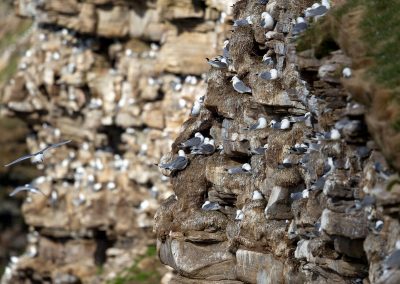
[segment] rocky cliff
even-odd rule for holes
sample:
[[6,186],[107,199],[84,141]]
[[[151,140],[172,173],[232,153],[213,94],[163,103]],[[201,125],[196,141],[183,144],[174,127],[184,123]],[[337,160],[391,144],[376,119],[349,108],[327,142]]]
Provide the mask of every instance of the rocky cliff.
[[[25,220],[30,229],[26,252],[20,257],[13,257],[3,277],[3,283],[41,282],[62,283],[117,283],[144,280],[148,283],[157,283],[166,271],[163,265],[155,263],[154,248],[153,217],[160,201],[166,199],[171,193],[170,184],[155,165],[163,154],[167,153],[183,122],[188,118],[193,102],[205,94],[206,84],[203,75],[208,69],[205,58],[216,54],[223,42],[230,27],[230,3],[225,1],[140,1],[33,1],[15,1],[16,12],[19,16],[33,19],[33,25],[26,34],[29,45],[21,56],[12,79],[6,84],[2,95],[3,115],[19,117],[27,124],[29,131],[26,141],[30,152],[36,151],[46,144],[69,139],[73,142],[48,154],[43,165],[37,165],[43,173],[31,182],[46,194],[47,198],[28,194],[22,207]],[[22,153],[12,152],[5,163]],[[22,164],[12,168],[18,169]]]
[[[301,20],[296,19],[312,6],[312,1],[269,1],[265,6],[254,0],[243,0],[235,3],[233,10],[234,21],[251,17],[252,22],[234,28],[229,40],[229,56],[232,61],[232,69],[211,69],[208,74],[208,86],[205,104],[200,116],[186,121],[182,132],[172,147],[172,154],[176,153],[178,144],[199,132],[214,139],[220,150],[209,156],[188,155],[189,163],[185,169],[171,174],[171,180],[176,197],[169,198],[157,211],[155,229],[157,233],[160,260],[178,271],[173,283],[399,283],[399,223],[399,176],[390,171],[381,152],[396,166],[396,152],[392,146],[385,148],[384,140],[397,138],[387,133],[397,133],[384,118],[394,113],[388,110],[396,106],[389,96],[381,98],[378,79],[364,70],[377,64],[373,53],[352,46],[366,42],[362,24],[368,21],[368,32],[379,35],[379,24],[374,28],[368,13],[359,15],[359,5],[345,4],[327,16],[327,23],[321,16],[308,18],[309,41],[298,37]],[[251,90],[251,94],[234,91],[231,79],[236,74]],[[274,25],[266,29],[260,26],[265,10],[273,17]],[[248,130],[262,116],[271,126]],[[277,69],[277,78],[262,78],[256,74]],[[373,141],[367,130],[367,123],[378,142]],[[246,170],[232,171],[246,163],[250,165]],[[273,120],[282,124],[286,118],[286,126],[277,128]],[[370,99],[366,105],[361,104],[360,96]],[[365,7],[377,5],[364,1]],[[257,149],[264,145],[264,151],[259,154]]]
[[[293,31],[297,17],[312,5],[312,1],[249,0],[231,1],[143,1],[139,3],[121,0],[50,0],[42,1],[18,0],[15,7],[19,15],[32,18],[35,23],[29,34],[30,45],[19,62],[18,69],[3,93],[4,114],[19,117],[26,122],[31,132],[27,139],[29,150],[34,151],[49,143],[72,138],[72,143],[51,153],[40,167],[44,174],[32,182],[49,196],[28,195],[22,209],[30,230],[27,249],[24,255],[12,259],[3,277],[5,283],[240,283],[398,283],[399,276],[397,255],[400,249],[398,215],[400,198],[398,180],[385,160],[395,148],[388,151],[369,120],[376,104],[361,101],[357,86],[368,80],[356,72],[362,61],[346,48],[346,42],[331,22],[323,25],[330,15],[309,18],[309,30],[321,35],[333,33],[330,37],[303,39]],[[186,151],[189,163],[185,170],[161,173],[154,163],[171,161],[177,154],[180,144],[198,132],[214,140],[218,150],[208,155],[193,155]],[[222,53],[223,41],[229,38],[229,68],[209,68],[204,58]],[[231,79],[235,75],[251,88],[251,93],[241,94],[234,90]],[[189,116],[192,103],[204,95],[205,99],[198,116]],[[154,261],[155,237],[160,261],[173,268],[173,273]],[[352,16],[357,7],[350,7],[330,21]],[[264,80],[260,74],[276,68],[276,78]],[[248,18],[253,23],[232,27],[232,20]],[[258,129],[248,129],[262,117],[268,124]],[[266,24],[265,11],[271,16],[272,25]],[[245,170],[231,170],[249,163]],[[372,131],[374,141],[367,130],[367,124]],[[214,206],[203,206],[207,200]]]

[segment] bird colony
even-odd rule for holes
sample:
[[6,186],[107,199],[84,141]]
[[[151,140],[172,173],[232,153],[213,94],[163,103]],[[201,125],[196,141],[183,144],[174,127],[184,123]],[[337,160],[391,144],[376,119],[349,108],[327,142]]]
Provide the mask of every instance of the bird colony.
[[[232,32],[222,46],[221,56],[206,58],[210,68],[207,78],[208,88],[198,115],[186,121],[170,152],[161,159],[159,166],[166,175],[170,176],[174,192],[159,208],[155,217],[160,260],[178,272],[171,283],[396,283],[400,282],[399,178],[386,162],[376,144],[368,134],[364,116],[368,109],[356,101],[342,85],[352,76],[350,59],[340,50],[334,50],[318,59],[314,57],[312,50],[296,53],[296,44],[301,34],[324,18],[331,8],[331,2],[260,0],[239,0],[233,7]],[[209,151],[196,151],[206,145]]]
[[[205,58],[216,55],[230,27],[231,1],[214,1],[206,5],[192,1],[88,1],[73,1],[56,0],[36,1],[22,0],[15,3],[19,15],[33,18],[34,23],[28,34],[30,46],[22,55],[15,75],[3,90],[1,115],[18,116],[27,123],[31,132],[26,140],[31,156],[25,156],[26,160],[8,167],[18,167],[32,158],[42,173],[28,185],[17,186],[14,198],[24,198],[22,209],[29,231],[27,251],[21,256],[13,258],[3,278],[6,283],[18,283],[26,281],[61,283],[103,283],[116,277],[120,271],[131,265],[138,255],[146,252],[147,245],[155,244],[155,236],[152,232],[153,218],[159,203],[172,193],[169,181],[154,164],[158,163],[163,154],[168,152],[184,121],[199,114],[206,90],[205,75],[209,67]],[[58,148],[42,151],[45,147],[67,140],[72,141]],[[209,146],[201,146],[195,151],[202,154]],[[103,274],[96,273],[99,266],[103,266]]]

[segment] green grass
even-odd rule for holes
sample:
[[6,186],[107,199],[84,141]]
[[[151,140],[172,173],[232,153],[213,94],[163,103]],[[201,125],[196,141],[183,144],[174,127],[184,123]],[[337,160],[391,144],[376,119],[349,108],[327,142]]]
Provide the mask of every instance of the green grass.
[[1,51],[8,46],[9,46],[17,42],[18,38],[25,32],[27,31],[32,24],[32,20],[25,19],[20,21],[15,30],[10,30],[6,32],[4,36],[0,39],[0,51]]
[[152,259],[156,264],[158,261],[156,255],[156,246],[149,246],[146,251],[145,255],[139,257],[135,259],[131,266],[125,269],[118,275],[113,279],[107,282],[107,284],[137,284],[141,283],[144,284],[148,284],[159,283],[161,279],[161,276],[157,270],[156,271],[157,266],[155,265],[145,270],[141,270],[139,267],[140,262],[146,259]]

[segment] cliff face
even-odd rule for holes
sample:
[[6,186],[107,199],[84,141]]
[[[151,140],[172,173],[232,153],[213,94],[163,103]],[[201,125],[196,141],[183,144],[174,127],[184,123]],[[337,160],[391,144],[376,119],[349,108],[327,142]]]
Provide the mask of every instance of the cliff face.
[[[312,1],[271,1],[265,6],[254,0],[240,0],[233,6],[233,15],[236,20],[252,16],[253,24],[234,28],[229,40],[229,52],[233,69],[211,69],[208,74],[208,87],[204,105],[200,115],[185,122],[181,133],[173,145],[170,157],[177,152],[179,144],[199,132],[214,139],[220,150],[209,156],[188,154],[189,164],[185,169],[171,174],[171,181],[175,195],[163,203],[157,212],[155,230],[157,234],[160,259],[179,273],[171,283],[398,283],[399,226],[399,195],[398,176],[390,172],[380,151],[368,133],[364,115],[374,116],[374,105],[361,105],[346,88],[353,79],[344,69],[352,66],[352,58],[345,55],[335,42],[311,42],[310,47],[320,47],[296,53],[296,40],[292,32],[294,20],[308,7],[312,6]],[[244,129],[255,123],[262,116],[268,121],[290,118],[293,122],[288,129],[283,130],[270,127],[250,131]],[[256,74],[273,68],[262,61],[264,53],[270,56],[279,76],[274,80],[263,80]],[[253,90],[251,94],[240,94],[233,89],[231,79],[234,74]],[[260,26],[261,14],[267,10],[276,22],[271,31]],[[241,166],[245,163],[251,164],[251,171],[237,174],[229,174],[226,169]],[[211,211],[201,208],[205,201],[217,202],[220,206]],[[294,145],[309,142],[307,153],[295,150]],[[260,155],[255,155],[253,150],[268,143],[267,151]],[[312,116],[311,124],[303,119],[308,111]],[[322,137],[316,133],[330,133],[332,137]],[[320,29],[322,35],[331,31]],[[368,78],[356,77],[366,82]]]
[[[166,270],[160,263],[154,263],[155,236],[152,231],[153,219],[159,201],[166,199],[171,193],[168,178],[162,176],[155,164],[168,150],[182,123],[188,118],[193,101],[205,94],[206,85],[202,74],[208,70],[205,58],[213,55],[222,44],[227,30],[231,3],[224,1],[212,1],[205,3],[201,1],[80,1],[36,1],[23,0],[15,2],[18,15],[34,19],[34,24],[27,35],[29,46],[20,60],[15,74],[5,87],[2,97],[3,115],[20,117],[28,125],[30,132],[26,140],[30,152],[36,151],[46,144],[71,139],[71,143],[48,154],[43,165],[38,166],[44,173],[32,182],[46,194],[47,198],[28,194],[22,207],[24,218],[30,229],[27,251],[20,257],[13,258],[3,277],[3,283],[106,283],[120,283],[145,278],[148,284],[158,282]],[[19,153],[14,153],[7,160],[15,159]]]
[[[271,1],[265,6],[257,0],[238,0],[232,10],[230,1],[181,1],[75,0],[17,0],[16,5],[18,15],[32,18],[35,23],[29,34],[30,48],[24,53],[13,79],[6,85],[2,99],[4,114],[21,117],[32,130],[26,141],[32,152],[49,143],[72,138],[72,143],[51,153],[40,168],[45,173],[33,181],[49,198],[28,194],[23,206],[23,214],[30,229],[27,251],[20,257],[12,259],[2,279],[4,283],[195,283],[363,283],[398,283],[398,261],[390,262],[398,252],[400,189],[378,148],[367,132],[365,118],[372,110],[354,100],[349,84],[354,77],[343,78],[342,71],[354,63],[353,55],[340,50],[337,44],[323,45],[322,52],[310,49],[296,52],[297,39],[292,35],[293,22],[313,1]],[[189,165],[183,170],[163,176],[153,164],[175,158],[180,143],[197,133],[213,138],[220,149],[211,155],[188,155]],[[204,59],[221,52],[222,43],[229,36],[230,69],[209,69]],[[252,94],[239,94],[233,89],[231,79],[235,74],[252,89]],[[188,117],[193,101],[204,95],[206,100],[198,116]],[[252,16],[253,24],[234,28],[230,36],[231,18],[239,19]],[[261,28],[261,14],[267,10],[274,20],[272,29]],[[279,121],[290,117],[290,127],[283,130],[269,127],[271,120]],[[252,165],[249,173],[229,174],[227,170],[245,163]],[[278,79],[264,81],[256,74],[277,68]],[[160,261],[173,268],[175,272],[169,272],[154,260],[156,236]],[[245,130],[263,116],[268,126],[258,130]],[[203,210],[202,206],[206,200],[219,203],[219,210]],[[321,137],[315,133],[327,133],[336,128],[341,137]],[[294,145],[306,142],[309,149],[306,153]],[[256,148],[268,144],[265,153],[254,154]],[[273,66],[262,60],[265,54],[271,58]]]

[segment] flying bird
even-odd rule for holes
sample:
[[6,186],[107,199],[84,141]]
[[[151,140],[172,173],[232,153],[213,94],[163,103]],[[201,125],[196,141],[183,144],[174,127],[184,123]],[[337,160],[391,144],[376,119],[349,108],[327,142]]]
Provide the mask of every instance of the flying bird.
[[43,192],[29,184],[25,184],[24,186],[19,186],[12,191],[9,195],[9,196],[13,196],[22,191],[27,191],[32,193],[39,194],[39,193],[43,195],[44,196],[46,196]]
[[31,159],[32,163],[42,163],[44,160],[44,156],[45,152],[51,149],[59,147],[68,143],[72,141],[71,140],[67,140],[59,143],[53,144],[51,144],[43,149],[37,152],[32,154],[26,155],[15,160],[4,166],[7,167],[8,167],[15,164],[27,159]]

